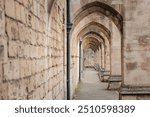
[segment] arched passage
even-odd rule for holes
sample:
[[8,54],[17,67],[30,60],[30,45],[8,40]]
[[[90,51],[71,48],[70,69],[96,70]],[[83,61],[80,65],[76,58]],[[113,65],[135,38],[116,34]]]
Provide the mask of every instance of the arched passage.
[[[110,79],[111,79],[117,76],[121,76],[121,38],[122,31],[123,19],[119,12],[107,4],[96,1],[97,2],[91,2],[86,4],[76,11],[73,15],[73,20],[72,18],[73,23],[73,27],[71,37],[71,44],[72,54],[74,54],[74,56],[80,56],[78,51],[80,46],[79,45],[81,40],[89,38],[86,46],[89,50],[89,48],[94,51],[97,52],[96,56],[100,67],[106,71],[110,71]],[[99,43],[99,47],[97,42],[97,44],[93,43],[92,38],[97,38],[95,39],[99,40],[104,43]],[[73,64],[78,67],[76,67],[77,69],[79,66],[78,64]],[[113,87],[111,84],[112,88],[116,88],[117,87]],[[99,48],[97,49],[94,48]]]

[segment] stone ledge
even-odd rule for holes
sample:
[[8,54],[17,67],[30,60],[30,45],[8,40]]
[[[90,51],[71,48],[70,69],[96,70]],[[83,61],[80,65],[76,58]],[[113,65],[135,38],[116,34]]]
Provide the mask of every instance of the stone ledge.
[[123,87],[122,89],[121,87],[120,94],[121,95],[150,95],[150,87]]
[[123,77],[120,75],[111,75],[109,79],[107,80],[110,82],[121,82],[123,80],[121,78]]
[[110,71],[103,71],[102,77],[105,76],[110,76]]
[[121,80],[122,76],[120,75],[111,75],[108,80],[108,85],[107,89],[110,90],[119,90],[120,89],[122,78]]

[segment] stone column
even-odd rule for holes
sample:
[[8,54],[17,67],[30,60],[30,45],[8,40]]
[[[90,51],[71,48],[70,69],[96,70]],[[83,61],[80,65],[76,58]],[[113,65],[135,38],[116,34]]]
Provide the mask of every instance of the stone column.
[[112,24],[111,27],[111,31],[112,35],[110,48],[111,48],[111,72],[110,77],[108,81],[109,82],[108,85],[108,89],[113,90],[111,89],[115,90],[113,89],[119,89],[121,84],[121,36],[119,31],[116,26],[112,23],[110,24]]
[[150,99],[150,9],[149,4],[150,6],[150,1],[148,0],[141,0],[143,1],[138,0],[134,0],[130,1],[131,0],[125,0],[124,3],[125,12],[124,21],[124,48],[124,53],[123,60],[124,58],[123,75],[123,81],[122,86],[120,92],[120,99]]
[[83,66],[84,62],[83,49],[83,43],[81,46],[81,79],[83,77],[84,65]]
[[104,61],[105,57],[105,51],[104,44],[101,44],[102,49],[101,50],[101,57],[102,55],[101,59],[102,61],[101,68],[104,69],[105,67],[105,59]]
[[99,60],[98,61],[100,67],[102,63],[101,60],[101,48],[99,46],[99,51],[98,56]]
[[104,72],[102,76],[102,81],[107,82],[110,76],[110,48],[108,42],[107,43],[105,46],[105,65]]

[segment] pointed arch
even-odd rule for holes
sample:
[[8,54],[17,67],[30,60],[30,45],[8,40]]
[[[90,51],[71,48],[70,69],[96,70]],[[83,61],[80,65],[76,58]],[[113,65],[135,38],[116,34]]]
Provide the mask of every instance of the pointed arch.
[[123,18],[121,14],[113,8],[110,6],[104,3],[97,1],[93,2],[87,4],[79,9],[75,14],[73,20],[74,26],[72,27],[76,27],[81,20],[85,17],[93,13],[94,12],[99,12],[103,14],[112,20],[116,26],[117,26],[121,33],[122,31],[123,33]]

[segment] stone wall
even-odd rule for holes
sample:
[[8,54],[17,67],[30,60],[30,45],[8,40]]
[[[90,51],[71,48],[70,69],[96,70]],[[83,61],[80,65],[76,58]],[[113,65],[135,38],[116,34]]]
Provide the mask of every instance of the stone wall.
[[59,0],[55,1],[52,7],[51,14],[47,10],[47,0],[0,0],[0,99],[64,99],[65,95],[64,83],[65,79],[64,72],[64,57],[63,53],[65,48],[63,45],[65,37],[65,1]]
[[[0,99],[66,99],[66,21],[66,0],[0,0]],[[95,56],[92,59],[91,53],[84,53],[86,54],[85,58],[90,60],[86,61],[86,66],[92,66],[96,63],[106,70],[111,71],[111,77],[122,77],[122,87],[120,91],[120,99],[149,99],[150,91],[150,53],[149,55],[150,47],[150,17],[149,13],[150,9],[150,0],[71,0],[72,10],[71,9],[72,22],[74,23],[71,35],[71,95],[72,97],[79,80],[79,44],[80,40],[84,40],[86,38],[93,38],[88,42],[95,48],[99,48]],[[94,41],[96,38],[98,42]],[[122,56],[120,55],[122,50]]]
[[121,91],[121,99],[150,99],[149,93],[150,91],[150,42],[150,15],[149,13],[150,9],[149,4],[150,6],[150,1],[148,0],[133,0],[131,1],[124,1],[124,28],[124,58],[123,77],[123,81],[122,85],[123,87]]

